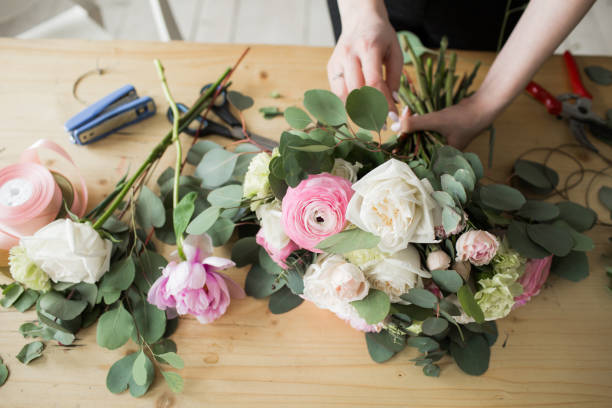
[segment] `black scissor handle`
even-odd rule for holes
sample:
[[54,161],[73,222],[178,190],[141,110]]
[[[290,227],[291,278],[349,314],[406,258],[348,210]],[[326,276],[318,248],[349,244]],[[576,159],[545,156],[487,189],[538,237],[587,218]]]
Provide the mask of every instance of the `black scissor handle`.
[[[227,95],[225,91],[221,91],[219,95],[215,101],[212,108],[213,112],[221,119],[231,127],[236,127],[241,126],[241,122],[231,113],[228,100]],[[202,93],[208,89],[213,84],[207,84],[201,89],[200,93]]]

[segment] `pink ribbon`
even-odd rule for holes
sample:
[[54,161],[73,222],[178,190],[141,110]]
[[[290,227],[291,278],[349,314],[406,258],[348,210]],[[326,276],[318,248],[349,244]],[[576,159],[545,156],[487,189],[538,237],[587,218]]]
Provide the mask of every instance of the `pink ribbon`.
[[74,193],[73,201],[70,210],[79,217],[83,216],[87,207],[88,197],[85,181],[78,170],[74,162],[67,152],[54,142],[42,139],[36,142],[22,153],[20,163],[10,165],[0,170],[0,249],[7,250],[18,244],[20,237],[32,234],[55,219],[62,208],[63,203],[61,190],[49,169],[42,165],[38,153],[42,149],[50,150],[56,153],[71,164],[75,168],[80,184],[79,190],[71,180],[72,189]]

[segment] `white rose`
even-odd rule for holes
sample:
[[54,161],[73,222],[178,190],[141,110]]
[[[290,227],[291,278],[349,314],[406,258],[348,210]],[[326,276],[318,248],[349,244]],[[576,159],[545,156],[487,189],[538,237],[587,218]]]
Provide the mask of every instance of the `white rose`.
[[280,250],[288,245],[291,239],[285,234],[281,220],[282,216],[281,205],[281,201],[275,200],[269,203],[261,204],[256,210],[257,219],[259,219],[263,237],[269,246],[273,249]]
[[262,202],[262,199],[272,194],[269,182],[269,165],[272,159],[278,155],[278,149],[275,149],[271,155],[265,152],[262,152],[258,154],[250,161],[247,172],[246,172],[243,185],[243,196],[246,198],[251,198],[255,200],[251,204],[251,210],[255,210]]
[[361,229],[372,233],[380,237],[379,249],[388,253],[394,253],[407,247],[409,243],[432,243],[436,242],[434,230],[434,212],[437,208],[437,204],[430,194],[434,191],[427,179],[419,180],[407,164],[397,160],[391,159],[373,170],[352,186],[355,193],[347,206],[347,219]]
[[427,266],[430,271],[439,270],[446,270],[450,267],[451,260],[449,256],[445,251],[441,250],[437,250],[429,253],[427,257],[426,262]]
[[346,261],[342,256],[333,254],[319,257],[316,262],[312,264],[308,267],[304,276],[304,286],[303,297],[312,302],[320,308],[328,309],[334,312],[345,310],[347,303],[362,299],[367,296],[369,289],[369,285],[362,271],[356,266]]
[[372,287],[386,293],[392,302],[397,303],[406,303],[399,297],[404,293],[408,292],[410,288],[422,287],[422,278],[431,278],[431,274],[423,269],[418,251],[414,246],[410,245],[408,247],[391,255],[383,254],[383,258],[378,262],[371,264],[363,269],[364,273]]
[[357,162],[354,164],[342,159],[336,158],[334,161],[334,165],[332,169],[331,174],[337,176],[342,177],[354,184],[357,180],[357,173],[363,166],[361,163]]
[[74,222],[68,219],[60,219],[49,224],[38,231],[32,236],[21,238],[21,244],[26,250],[27,256],[55,282],[67,282],[76,283],[83,282],[95,284],[109,269],[112,245],[110,240],[101,238],[99,234],[88,224]]

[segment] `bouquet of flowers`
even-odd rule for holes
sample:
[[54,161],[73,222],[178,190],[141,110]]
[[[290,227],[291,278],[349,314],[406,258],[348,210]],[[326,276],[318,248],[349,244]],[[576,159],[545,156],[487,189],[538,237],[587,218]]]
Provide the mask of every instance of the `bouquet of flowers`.
[[[407,346],[416,347],[422,354],[414,360],[428,376],[439,376],[440,369],[435,363],[448,353],[467,374],[480,375],[488,369],[491,346],[497,339],[496,320],[505,317],[537,295],[551,272],[577,281],[589,274],[586,253],[594,244],[583,232],[595,225],[595,212],[572,202],[551,203],[528,199],[517,189],[509,185],[484,183],[484,168],[476,153],[464,153],[445,144],[442,136],[432,132],[403,133],[402,121],[412,113],[421,114],[455,104],[467,95],[477,70],[459,80],[455,72],[456,57],[453,53],[447,66],[444,41],[434,68],[430,58],[424,65],[409,44],[405,45],[417,71],[415,83],[404,75],[399,95],[404,106],[402,116],[392,128],[397,133],[384,143],[381,134],[389,113],[386,99],[378,90],[366,86],[351,92],[344,103],[330,91],[314,89],[304,93],[304,110],[293,106],[283,113],[291,129],[282,133],[279,148],[266,152],[247,144],[232,153],[206,141],[194,146],[193,154],[199,153],[197,173],[212,188],[208,199],[213,205],[192,221],[188,229],[195,233],[209,232],[219,245],[226,242],[237,225],[240,238],[233,247],[232,258],[238,266],[252,264],[245,283],[246,294],[259,298],[270,297],[269,308],[273,313],[286,313],[306,300],[333,313],[356,329],[364,332],[368,350],[375,362],[384,362]],[[551,192],[559,181],[553,169],[524,159],[516,164],[517,181],[537,192]],[[243,179],[232,173],[238,161],[247,152],[260,152],[250,160]]]

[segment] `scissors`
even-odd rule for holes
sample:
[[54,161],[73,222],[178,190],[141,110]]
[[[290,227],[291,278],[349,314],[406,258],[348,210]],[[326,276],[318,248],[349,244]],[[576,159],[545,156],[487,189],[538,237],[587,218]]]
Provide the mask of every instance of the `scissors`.
[[[245,136],[243,132],[241,122],[231,113],[227,96],[226,91],[223,89],[215,100],[211,109],[227,126],[209,119],[206,119],[199,114],[195,119],[183,132],[195,137],[197,133],[199,136],[212,135],[217,135],[236,140],[244,140]],[[278,146],[278,142],[247,131],[249,138],[262,147],[271,150]],[[176,103],[177,107],[180,113],[184,113],[188,111],[188,107],[181,103]],[[169,121],[173,123],[174,116],[171,108],[169,108],[166,115]],[[201,89],[201,94],[212,85],[208,84]]]
[[580,77],[579,71],[575,60],[569,51],[565,51],[564,58],[573,92],[562,94],[555,98],[555,97],[538,84],[532,81],[526,86],[526,91],[545,106],[549,113],[560,118],[568,118],[569,126],[574,136],[580,144],[593,151],[598,154],[598,149],[586,138],[585,125],[588,125],[592,134],[601,139],[607,143],[612,143],[612,130],[602,118],[597,115],[591,110],[592,104],[592,95],[585,89]]

